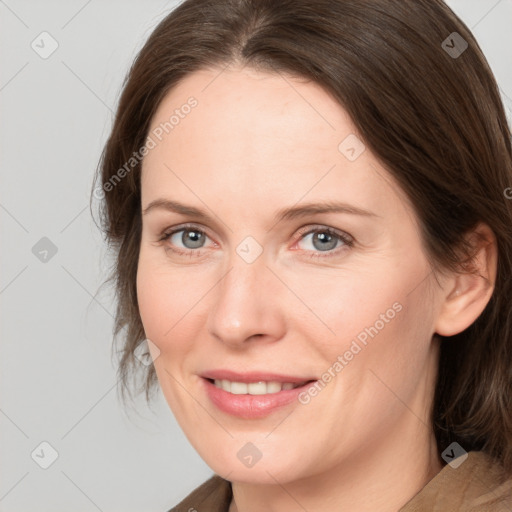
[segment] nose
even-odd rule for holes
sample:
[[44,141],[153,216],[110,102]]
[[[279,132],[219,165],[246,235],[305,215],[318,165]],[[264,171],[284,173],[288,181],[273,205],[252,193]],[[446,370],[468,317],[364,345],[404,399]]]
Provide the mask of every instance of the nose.
[[232,348],[242,349],[258,340],[259,343],[276,341],[284,336],[286,320],[283,306],[280,300],[282,284],[267,267],[265,259],[261,256],[254,262],[248,263],[234,253],[229,269],[212,292],[214,296],[214,304],[208,315],[207,324],[208,333]]

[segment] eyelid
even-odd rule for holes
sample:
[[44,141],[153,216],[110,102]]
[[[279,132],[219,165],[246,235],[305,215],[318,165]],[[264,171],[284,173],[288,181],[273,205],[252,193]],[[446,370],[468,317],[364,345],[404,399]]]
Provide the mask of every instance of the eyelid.
[[339,256],[341,252],[344,252],[355,245],[355,240],[353,236],[348,233],[326,225],[317,224],[315,225],[307,225],[297,231],[298,237],[294,244],[295,245],[306,237],[307,235],[317,233],[328,233],[339,239],[342,243],[342,245],[331,250],[327,251],[311,251],[305,250],[306,253],[310,253],[310,258],[326,259],[326,258]]
[[314,232],[321,232],[323,231],[332,233],[347,241],[355,241],[353,237],[349,234],[345,232],[329,226],[320,224],[311,224],[298,229],[297,232],[301,239],[305,235]]
[[190,231],[194,230],[199,232],[205,235],[217,245],[218,245],[214,240],[207,229],[193,223],[184,223],[170,228],[164,229],[159,236],[158,241],[166,240],[178,232],[186,230],[190,230]]
[[[315,251],[311,251],[311,257],[325,258],[336,255],[342,250],[347,247],[351,247],[355,243],[355,239],[348,233],[326,225],[318,224],[310,224],[299,228],[296,232],[297,234],[295,238],[294,245],[305,237],[305,235],[317,232],[327,232],[333,234],[343,242],[345,247],[342,246],[329,251]],[[178,232],[186,230],[194,230],[203,234],[211,240],[216,246],[217,244],[210,235],[207,229],[193,223],[184,223],[168,229],[164,230],[157,241],[167,241],[171,237]],[[196,249],[184,249],[178,248],[170,249],[174,252],[184,254],[200,253],[204,247]],[[321,253],[325,252],[325,256]]]

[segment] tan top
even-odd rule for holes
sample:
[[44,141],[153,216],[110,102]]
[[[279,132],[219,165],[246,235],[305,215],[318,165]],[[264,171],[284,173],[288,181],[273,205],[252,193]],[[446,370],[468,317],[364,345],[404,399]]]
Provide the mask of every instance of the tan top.
[[[468,458],[459,467],[455,469],[447,465],[417,494],[397,512],[512,512],[512,477],[506,477],[500,465],[483,452],[474,451],[468,453]],[[232,497],[231,483],[217,475],[214,476],[197,488],[175,507],[167,512],[228,512]]]

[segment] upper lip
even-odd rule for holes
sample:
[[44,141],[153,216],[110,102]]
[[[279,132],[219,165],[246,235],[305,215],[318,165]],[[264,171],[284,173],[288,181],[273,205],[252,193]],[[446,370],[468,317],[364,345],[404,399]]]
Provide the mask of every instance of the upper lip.
[[206,379],[217,380],[228,380],[232,382],[237,382],[248,383],[265,381],[270,382],[292,383],[294,384],[311,381],[316,379],[309,377],[292,376],[274,373],[254,371],[242,373],[230,370],[220,369],[204,371],[200,376]]

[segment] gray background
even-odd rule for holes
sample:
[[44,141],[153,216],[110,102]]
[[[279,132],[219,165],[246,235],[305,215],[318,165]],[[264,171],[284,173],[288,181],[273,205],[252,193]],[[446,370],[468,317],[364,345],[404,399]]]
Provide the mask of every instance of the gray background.
[[[166,511],[212,473],[181,433],[160,392],[152,412],[140,397],[135,411],[123,410],[116,392],[116,373],[111,361],[112,295],[106,288],[97,294],[109,264],[101,236],[91,218],[88,208],[92,177],[109,130],[124,76],[133,58],[158,22],[179,2],[100,0],[44,1],[0,0],[0,155],[2,184],[0,191],[1,261],[0,286],[1,328],[0,477],[0,512],[52,511]],[[447,2],[471,28],[488,59],[500,85],[510,121],[512,116],[512,0],[451,0]],[[45,60],[30,46],[34,40],[41,52],[50,50],[51,40],[38,37],[46,30],[58,44],[57,50]],[[50,461],[51,451],[41,443],[48,442],[58,453],[58,458],[45,470],[38,465]]]

